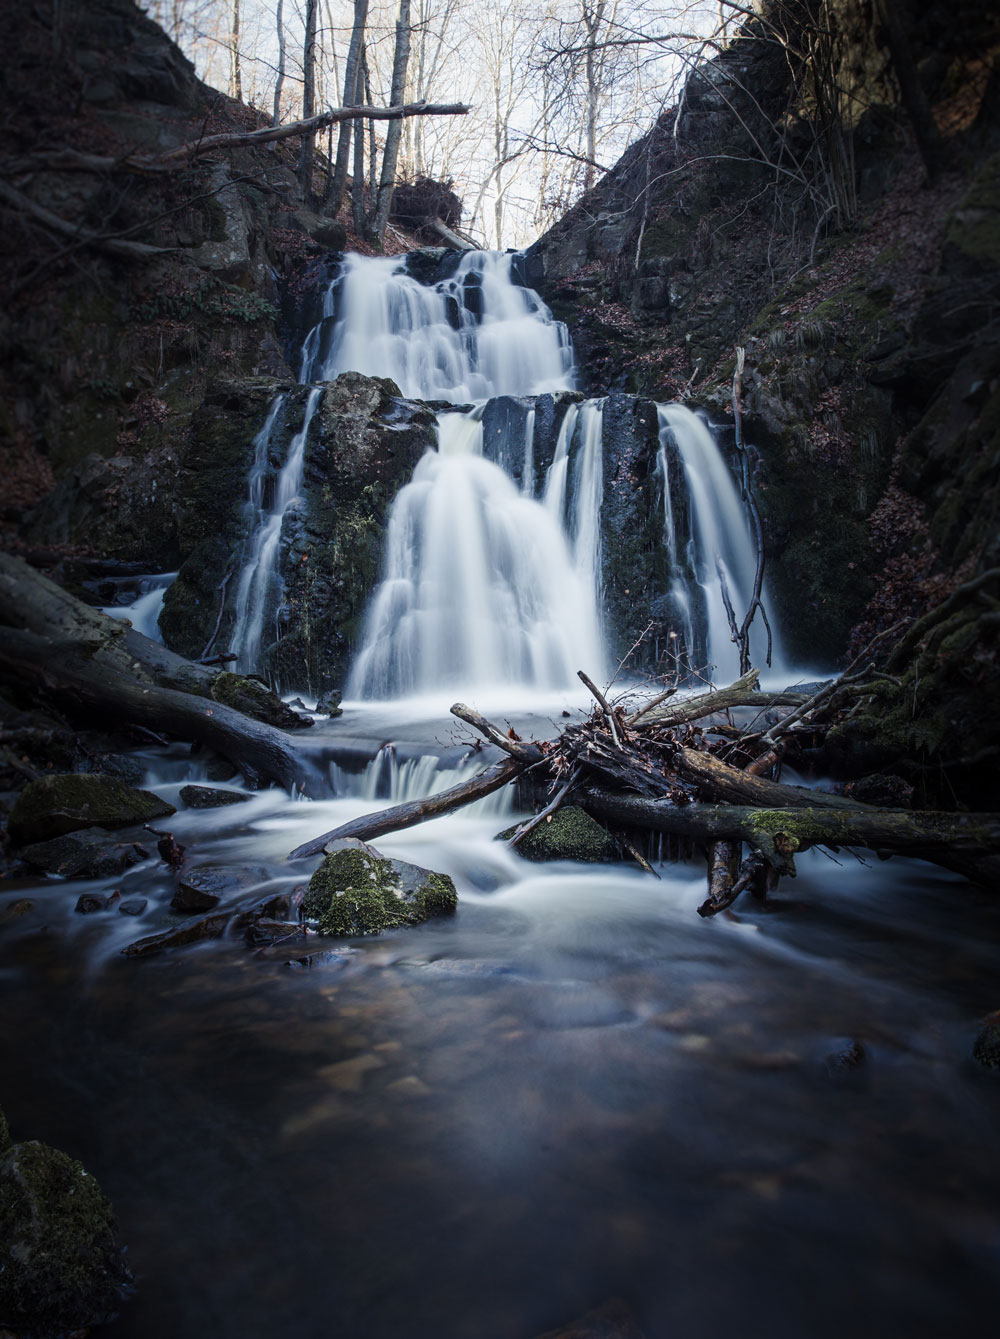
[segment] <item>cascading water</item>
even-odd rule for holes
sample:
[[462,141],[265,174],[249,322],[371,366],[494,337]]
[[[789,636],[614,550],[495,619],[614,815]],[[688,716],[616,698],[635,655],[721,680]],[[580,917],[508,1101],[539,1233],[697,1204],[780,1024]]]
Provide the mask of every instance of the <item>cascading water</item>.
[[[691,528],[691,550],[687,558],[700,590],[700,602],[705,613],[707,660],[723,679],[736,677],[739,656],[734,645],[723,593],[723,579],[739,622],[749,606],[756,567],[756,554],[747,513],[735,481],[705,420],[683,405],[662,403],[659,407],[661,466],[668,481],[667,452],[673,448],[679,455],[687,482]],[[762,668],[767,661],[768,633],[759,616],[751,628],[751,663]],[[776,668],[784,666],[776,629],[772,623],[770,664]],[[682,585],[682,568],[673,538],[671,558],[675,574],[675,585]],[[672,514],[667,536],[673,535]],[[690,610],[689,597],[683,600]]]
[[330,379],[347,370],[392,378],[407,397],[461,404],[506,395],[532,395],[573,388],[573,351],[565,326],[555,321],[535,293],[511,281],[512,256],[472,251],[462,257],[454,274],[430,288],[407,275],[398,261],[347,255],[339,288],[338,314],[329,332],[329,350],[323,350],[324,334],[317,328],[309,350],[314,369],[311,379]]
[[460,686],[517,686],[556,691],[570,686],[579,667],[600,675],[604,666],[598,609],[599,574],[600,420],[578,456],[569,543],[561,511],[533,500],[535,410],[528,410],[522,426],[497,429],[521,438],[493,445],[499,458],[517,457],[521,463],[521,489],[483,453],[482,402],[502,395],[522,396],[570,389],[573,379],[572,351],[565,331],[534,294],[511,281],[511,257],[474,252],[462,258],[454,275],[431,288],[418,284],[394,262],[349,257],[341,289],[338,320],[324,364],[328,377],[346,369],[391,376],[407,394],[459,403],[466,398],[481,402],[472,410],[438,415],[438,452],[427,454],[395,501],[389,521],[385,574],[369,609],[363,644],[347,686],[350,697],[385,698]]
[[[573,351],[566,330],[532,291],[514,282],[512,256],[470,252],[459,259],[450,275],[433,284],[418,283],[399,260],[348,255],[325,295],[320,319],[304,340],[299,379],[314,386],[267,505],[267,481],[274,431],[288,397],[278,396],[255,443],[248,493],[250,536],[236,592],[232,649],[242,672],[259,670],[265,626],[280,611],[278,562],[284,518],[299,496],[308,431],[326,382],[347,371],[392,378],[405,396],[455,405],[438,415],[438,451],[428,452],[392,505],[382,580],[372,598],[346,692],[350,698],[382,700],[464,687],[563,691],[575,685],[577,669],[603,675],[601,514],[604,494],[605,399],[566,404],[550,465],[537,483],[536,402],[529,398],[573,389]],[[750,595],[756,556],[738,488],[705,422],[681,405],[660,405],[659,466],[665,493],[664,541],[671,575],[668,601],[674,630],[693,670],[711,664],[722,678],[735,672],[737,661],[722,592],[723,579],[740,618]],[[670,489],[669,457],[680,460],[689,498],[690,542],[679,552]],[[764,665],[767,637],[759,619],[751,637],[754,662]],[[490,423],[488,452],[484,451],[484,415]]]
[[423,456],[410,483],[399,493],[390,516],[386,573],[372,603],[364,642],[348,686],[348,696],[383,698],[456,686],[522,685],[554,690],[569,686],[577,669],[588,664],[599,674],[603,661],[592,567],[574,560],[561,527],[549,510],[524,495],[498,466],[482,457],[482,423],[473,416],[454,413],[439,416],[439,450]]
[[270,604],[272,587],[277,577],[279,543],[285,515],[298,496],[301,485],[306,441],[322,392],[322,387],[314,387],[309,394],[301,427],[291,438],[286,458],[277,479],[272,508],[264,508],[264,486],[271,435],[286,397],[279,395],[272,404],[265,424],[254,443],[254,457],[250,478],[248,507],[255,520],[237,592],[234,630],[230,642],[230,651],[237,656],[236,667],[244,673],[258,669],[265,620]]

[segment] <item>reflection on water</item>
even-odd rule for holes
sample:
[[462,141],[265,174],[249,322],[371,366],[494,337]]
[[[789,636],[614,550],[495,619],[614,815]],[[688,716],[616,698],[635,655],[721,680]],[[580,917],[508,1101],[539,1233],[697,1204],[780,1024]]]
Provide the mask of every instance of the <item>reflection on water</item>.
[[[73,915],[80,883],[5,888],[0,910],[27,896],[35,907],[0,929],[0,972],[10,1025],[0,1030],[0,1094],[17,1137],[45,1138],[82,1158],[115,1200],[140,1287],[108,1339],[292,1336],[296,1339],[527,1339],[617,1295],[631,1303],[648,1336],[940,1336],[997,1308],[998,1083],[966,1060],[979,1014],[1000,1004],[992,970],[1000,924],[996,912],[963,884],[913,861],[872,869],[814,854],[768,908],[742,906],[736,919],[699,920],[700,871],[664,865],[660,882],[625,868],[533,867],[490,840],[501,821],[490,813],[455,817],[379,840],[380,849],[454,874],[463,900],[455,918],[365,941],[338,963],[297,972],[233,943],[211,944],[135,963],[116,950],[164,921],[170,882],[151,861],[112,884],[150,899],[142,917]],[[355,797],[308,805],[269,791],[229,810],[180,813],[168,824],[195,860],[265,864],[279,880],[298,881],[308,869],[283,863],[291,846],[380,801]],[[161,794],[171,797],[184,778],[161,765]],[[856,1038],[866,1057],[855,1069],[841,1062]]]

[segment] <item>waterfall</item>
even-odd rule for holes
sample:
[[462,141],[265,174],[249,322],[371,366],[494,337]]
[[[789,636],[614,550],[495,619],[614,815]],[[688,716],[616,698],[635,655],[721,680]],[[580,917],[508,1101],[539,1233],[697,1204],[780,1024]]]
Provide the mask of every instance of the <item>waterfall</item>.
[[[449,276],[424,285],[407,273],[404,260],[348,255],[324,296],[320,318],[303,343],[299,379],[311,385],[302,425],[292,438],[269,503],[267,484],[275,432],[288,398],[277,397],[254,444],[246,507],[250,534],[235,596],[235,625],[230,644],[242,672],[259,669],[265,626],[280,610],[279,551],[283,520],[300,493],[307,435],[326,382],[347,371],[393,379],[405,397],[428,400],[437,408],[437,449],[428,451],[390,507],[381,581],[371,597],[347,688],[349,698],[378,700],[464,688],[562,692],[575,686],[578,668],[600,679],[605,665],[600,609],[604,573],[613,573],[612,554],[602,554],[601,519],[606,470],[605,439],[618,419],[606,420],[604,398],[566,404],[548,469],[545,436],[536,440],[536,397],[573,390],[575,371],[569,335],[536,294],[514,281],[513,256],[470,252],[452,261]],[[737,659],[722,593],[721,574],[740,619],[750,599],[756,557],[744,506],[735,481],[706,423],[687,408],[660,404],[658,467],[664,494],[663,540],[670,576],[660,587],[661,617],[688,669],[704,671],[707,661],[722,679],[735,675]],[[689,516],[680,541],[670,475],[684,474]],[[759,619],[752,632],[753,663],[764,666],[767,635]]]
[[393,504],[388,527],[386,570],[368,615],[363,647],[356,660],[347,689],[349,697],[382,698],[454,687],[521,686],[553,691],[571,686],[579,667],[602,673],[603,657],[592,566],[576,561],[561,525],[549,509],[520,492],[504,470],[482,456],[482,422],[474,412],[440,414],[438,452],[427,452]]
[[[658,410],[664,478],[668,480],[668,452],[673,448],[680,458],[688,488],[691,540],[691,550],[687,556],[700,590],[700,601],[705,613],[707,656],[720,679],[734,678],[738,672],[738,653],[733,641],[722,590],[724,578],[738,622],[742,621],[751,597],[756,567],[756,553],[747,512],[734,478],[706,422],[688,408],[677,404],[660,404]],[[759,614],[751,629],[751,660],[758,667],[765,666],[768,637]],[[784,662],[775,632],[771,653],[771,664],[778,667]],[[683,584],[683,572],[673,540],[675,581]]]
[[258,670],[266,615],[275,613],[278,554],[282,524],[286,513],[298,496],[301,485],[306,441],[322,392],[322,387],[314,387],[309,394],[301,427],[290,441],[286,458],[277,479],[272,507],[264,507],[264,488],[271,437],[279,414],[287,397],[280,395],[273,401],[263,428],[254,442],[254,456],[250,474],[248,507],[254,522],[236,596],[235,621],[229,651],[237,656],[236,669],[245,673]]
[[346,370],[393,379],[406,397],[460,404],[506,395],[530,395],[573,388],[574,377],[573,351],[565,326],[555,321],[537,295],[511,281],[512,255],[471,251],[462,256],[454,275],[429,287],[406,274],[399,260],[347,255],[339,285],[339,310],[326,353],[317,332],[308,354],[314,370],[310,379],[331,379]]

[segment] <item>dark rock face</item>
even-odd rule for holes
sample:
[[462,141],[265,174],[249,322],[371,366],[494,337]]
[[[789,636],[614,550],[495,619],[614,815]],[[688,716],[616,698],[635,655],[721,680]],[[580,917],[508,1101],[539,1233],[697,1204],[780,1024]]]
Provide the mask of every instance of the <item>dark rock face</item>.
[[33,1141],[8,1146],[0,1155],[0,1323],[22,1334],[51,1339],[114,1319],[131,1278],[117,1240],[117,1227],[112,1207],[91,1175],[77,1162],[52,1147]]
[[288,514],[282,530],[280,567],[283,581],[278,640],[264,651],[264,669],[282,688],[297,688],[319,695],[341,687],[360,634],[366,603],[379,578],[388,513],[394,496],[409,479],[419,458],[436,440],[434,416],[425,406],[401,399],[393,382],[346,372],[325,390],[307,442],[301,508]]
[[176,813],[174,807],[148,791],[136,789],[114,779],[93,773],[56,775],[33,781],[21,792],[10,814],[8,836],[13,846],[27,846],[82,829],[92,828],[110,829],[141,824]]
[[[658,667],[669,672],[672,666],[658,664],[668,645],[669,628],[676,623],[670,605],[671,576],[664,542],[663,480],[657,473],[658,429],[655,405],[646,400],[613,392],[606,400],[603,423],[604,495],[602,510],[602,566],[606,635],[613,658],[620,658],[642,635],[651,619],[655,624],[628,661],[630,671]],[[687,539],[687,506],[678,506],[679,537]],[[672,499],[686,498],[686,491],[674,488]]]
[[[214,381],[192,419],[181,460],[176,502],[179,512],[177,543],[183,561],[177,578],[166,594],[159,624],[167,646],[190,658],[199,659],[212,640],[219,617],[222,585],[235,585],[234,558],[241,554],[250,536],[247,483],[257,435],[261,430],[276,394],[288,394],[286,409],[272,432],[270,467],[277,472],[301,416],[305,390],[271,378],[257,378],[247,381]],[[232,627],[231,603],[236,594],[230,590],[230,609],[224,610],[215,645],[224,646]]]

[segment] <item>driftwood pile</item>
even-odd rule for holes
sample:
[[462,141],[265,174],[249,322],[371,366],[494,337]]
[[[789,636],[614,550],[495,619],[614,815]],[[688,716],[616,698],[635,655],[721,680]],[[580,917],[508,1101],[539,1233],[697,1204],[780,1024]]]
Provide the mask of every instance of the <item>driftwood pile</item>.
[[959,814],[874,807],[839,794],[781,783],[781,764],[817,743],[878,674],[863,656],[842,675],[814,692],[769,693],[758,690],[759,671],[751,670],[728,687],[679,698],[673,688],[629,712],[622,703],[612,705],[582,671],[580,675],[597,702],[588,719],[567,726],[554,740],[526,741],[509,728],[506,732],[463,703],[451,711],[507,756],[475,777],[442,793],[359,818],[296,848],[290,859],[318,855],[329,841],[347,836],[368,840],[451,812],[525,776],[546,789],[548,803],[511,836],[512,846],[567,803],[577,804],[610,829],[645,869],[652,869],[635,844],[636,833],[666,834],[704,848],[708,863],[708,896],[698,911],[707,917],[729,906],[745,891],[762,898],[782,875],[795,875],[794,855],[813,846],[869,848],[882,858],[897,852],[926,859],[988,886],[1000,878],[1000,814]]

